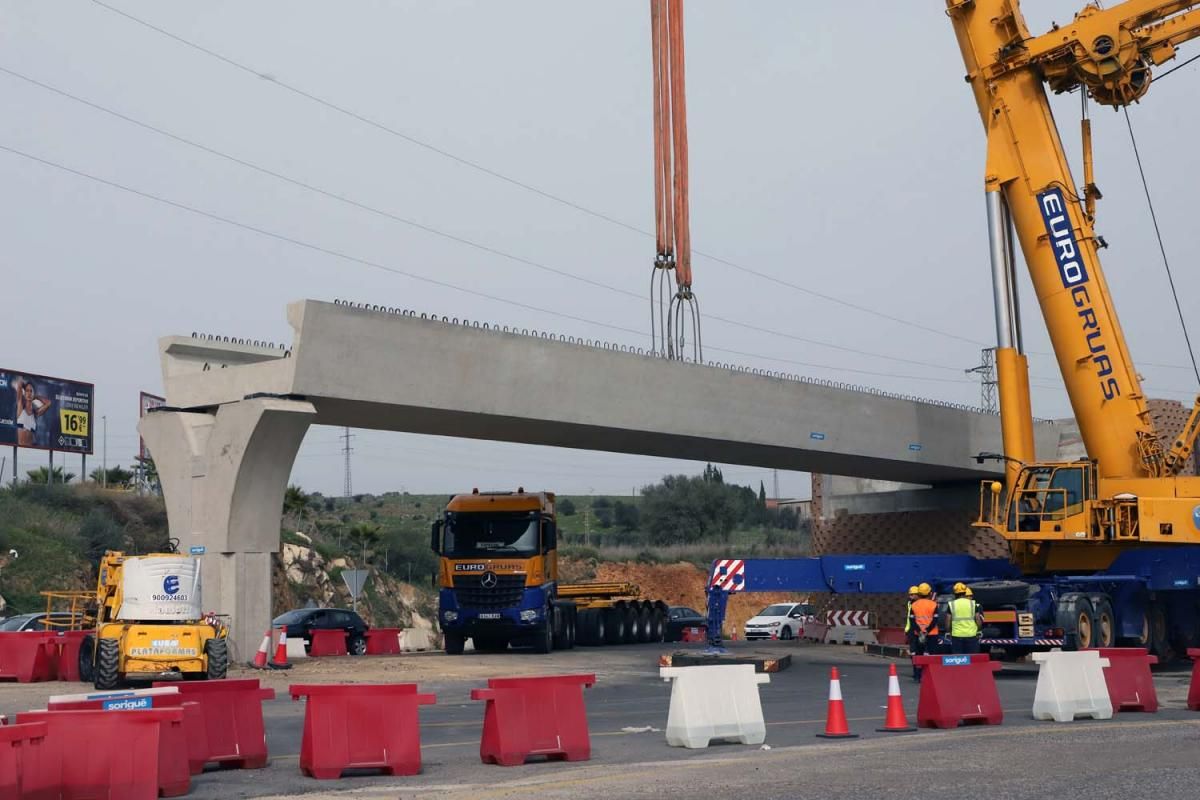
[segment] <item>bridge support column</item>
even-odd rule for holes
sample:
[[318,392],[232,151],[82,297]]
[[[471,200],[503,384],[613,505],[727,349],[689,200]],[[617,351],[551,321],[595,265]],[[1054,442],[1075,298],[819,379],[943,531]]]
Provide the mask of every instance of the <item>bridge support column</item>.
[[279,551],[283,500],[295,455],[317,412],[310,402],[270,397],[260,397],[218,406],[214,413],[170,410],[151,412],[138,427],[153,457],[165,498],[171,536],[179,540],[182,553],[202,546],[201,587],[204,609],[230,615],[232,657],[243,662],[256,650],[271,619],[272,555]]

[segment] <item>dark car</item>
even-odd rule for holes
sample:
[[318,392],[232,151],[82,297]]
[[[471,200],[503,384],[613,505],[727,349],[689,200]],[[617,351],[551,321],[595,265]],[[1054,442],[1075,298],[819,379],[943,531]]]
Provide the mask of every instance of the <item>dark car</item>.
[[82,629],[89,621],[83,613],[61,612],[41,612],[17,615],[0,621],[0,631],[12,632],[17,631],[54,631],[77,630]]
[[691,608],[674,606],[669,608],[668,617],[666,628],[665,641],[670,642],[681,641],[684,628],[695,627],[707,627],[707,618]]
[[285,627],[287,638],[300,638],[304,640],[306,651],[311,647],[312,631],[316,629],[341,629],[345,631],[347,651],[353,655],[363,655],[366,651],[366,633],[369,626],[355,611],[342,609],[320,608],[290,610],[272,620],[273,627]]

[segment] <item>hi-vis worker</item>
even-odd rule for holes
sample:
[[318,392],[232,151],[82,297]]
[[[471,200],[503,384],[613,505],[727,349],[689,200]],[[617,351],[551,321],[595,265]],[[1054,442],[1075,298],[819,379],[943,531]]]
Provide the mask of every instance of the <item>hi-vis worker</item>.
[[[912,656],[923,655],[936,651],[936,638],[939,633],[936,620],[937,612],[937,603],[932,597],[932,589],[929,584],[923,582],[917,588],[919,596],[912,604],[912,617],[915,636],[910,648],[910,652]],[[913,663],[913,680],[921,680],[922,668]]]
[[948,605],[947,617],[950,630],[951,652],[958,654],[972,654],[980,652],[979,634],[983,618],[969,589],[964,583],[960,582],[953,587],[955,598]]
[[904,631],[910,652],[916,639],[916,628],[913,616],[913,604],[919,597],[918,586],[914,585],[909,587],[908,592],[908,597],[906,606]]

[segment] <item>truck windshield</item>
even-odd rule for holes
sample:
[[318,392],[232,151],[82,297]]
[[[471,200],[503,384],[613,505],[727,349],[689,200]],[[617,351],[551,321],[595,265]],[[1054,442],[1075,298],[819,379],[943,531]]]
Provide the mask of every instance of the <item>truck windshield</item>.
[[443,538],[443,555],[448,557],[531,556],[539,553],[539,515],[521,512],[508,514],[480,513],[451,513],[447,515]]

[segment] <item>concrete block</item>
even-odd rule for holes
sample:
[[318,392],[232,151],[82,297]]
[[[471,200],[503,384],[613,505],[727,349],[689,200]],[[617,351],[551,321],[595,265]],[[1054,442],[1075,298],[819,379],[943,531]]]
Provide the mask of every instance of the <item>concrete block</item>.
[[291,637],[286,640],[286,651],[289,662],[294,660],[308,657],[305,647],[304,639],[299,637]]
[[1069,722],[1079,717],[1090,717],[1094,719],[1112,719],[1113,709],[1103,670],[1110,662],[1095,651],[1066,652],[1056,650],[1033,654],[1033,660],[1041,665],[1033,705],[1034,719]]
[[765,739],[765,725],[757,685],[770,682],[770,675],[755,672],[753,664],[686,667],[660,667],[660,677],[673,683],[665,738],[670,747],[705,748],[714,740],[735,742],[750,745],[761,744]]

